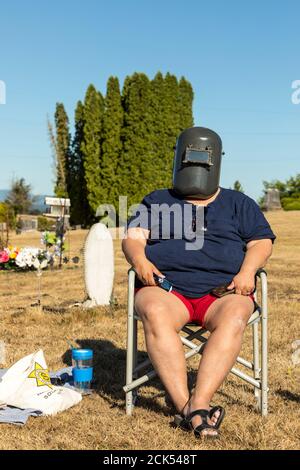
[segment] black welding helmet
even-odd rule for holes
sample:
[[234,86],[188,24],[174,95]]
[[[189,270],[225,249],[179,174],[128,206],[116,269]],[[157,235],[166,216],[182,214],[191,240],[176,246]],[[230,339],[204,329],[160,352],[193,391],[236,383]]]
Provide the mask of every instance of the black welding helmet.
[[206,199],[212,196],[217,190],[219,186],[222,149],[222,141],[218,134],[208,128],[200,127],[192,127],[183,131],[178,138],[176,144],[173,168],[173,187],[174,191],[184,197]]

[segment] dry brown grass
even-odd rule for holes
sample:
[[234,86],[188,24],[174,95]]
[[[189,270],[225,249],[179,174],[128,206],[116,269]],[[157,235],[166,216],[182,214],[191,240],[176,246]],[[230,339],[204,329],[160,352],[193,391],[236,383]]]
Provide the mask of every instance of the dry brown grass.
[[[77,345],[93,347],[95,354],[95,365],[96,385],[94,394],[84,398],[80,404],[54,417],[30,418],[25,427],[0,424],[0,449],[217,449],[295,449],[299,447],[299,377],[296,371],[290,371],[291,344],[293,340],[300,338],[299,326],[300,284],[299,278],[300,262],[300,223],[299,212],[275,212],[267,215],[278,238],[274,248],[274,254],[268,266],[270,318],[269,323],[269,387],[269,417],[263,420],[255,410],[252,389],[230,375],[215,397],[214,402],[226,406],[227,416],[222,427],[222,438],[217,441],[197,441],[193,436],[171,428],[172,410],[166,403],[163,390],[158,380],[140,390],[140,398],[133,417],[126,417],[124,409],[124,395],[122,389],[124,381],[126,337],[126,275],[128,266],[121,253],[119,240],[115,242],[116,264],[115,292],[118,302],[112,315],[108,308],[99,308],[86,311],[79,308],[67,308],[72,302],[84,299],[84,287],[81,262],[79,266],[65,265],[61,271],[46,271],[42,277],[43,301],[44,311],[40,312],[30,305],[35,301],[37,283],[35,274],[0,273],[1,316],[0,336],[7,344],[7,367],[25,355],[39,348],[43,348],[49,368],[54,370],[71,363],[66,338],[77,340]],[[39,245],[39,233],[12,236],[12,242],[20,246]],[[71,255],[78,254],[83,242],[86,231],[70,232]],[[244,356],[251,352],[250,331],[246,331],[243,350]],[[194,359],[189,370],[192,380],[198,360]],[[145,351],[143,335],[140,329],[139,350]]]

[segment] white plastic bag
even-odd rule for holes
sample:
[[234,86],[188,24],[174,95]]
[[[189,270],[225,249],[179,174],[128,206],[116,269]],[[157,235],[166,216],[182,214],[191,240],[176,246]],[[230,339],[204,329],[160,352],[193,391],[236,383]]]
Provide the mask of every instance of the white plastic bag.
[[0,403],[24,409],[29,408],[40,410],[45,415],[52,415],[64,410],[80,402],[82,398],[81,394],[71,389],[52,385],[43,352],[44,351],[41,350],[22,358],[7,370],[0,383]]

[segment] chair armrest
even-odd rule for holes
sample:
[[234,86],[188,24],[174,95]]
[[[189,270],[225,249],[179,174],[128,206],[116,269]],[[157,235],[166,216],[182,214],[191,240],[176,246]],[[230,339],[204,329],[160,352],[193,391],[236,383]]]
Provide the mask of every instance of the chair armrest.
[[[255,291],[257,290],[256,287],[256,282],[259,277],[260,283],[260,289],[261,297],[260,302],[262,317],[267,318],[268,309],[267,306],[268,286],[267,276],[267,272],[262,268],[261,268],[257,270],[255,277]],[[257,299],[256,296],[255,299]]]
[[266,276],[267,274],[267,273],[263,268],[259,268],[256,273],[255,276],[260,277],[260,276],[263,272]]

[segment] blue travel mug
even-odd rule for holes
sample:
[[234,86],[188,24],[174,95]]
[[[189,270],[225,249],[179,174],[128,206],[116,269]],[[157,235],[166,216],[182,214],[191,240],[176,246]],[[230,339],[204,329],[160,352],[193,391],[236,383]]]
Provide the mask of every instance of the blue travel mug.
[[93,351],[90,349],[72,349],[72,372],[74,384],[75,387],[83,391],[91,389],[91,384],[93,373]]

